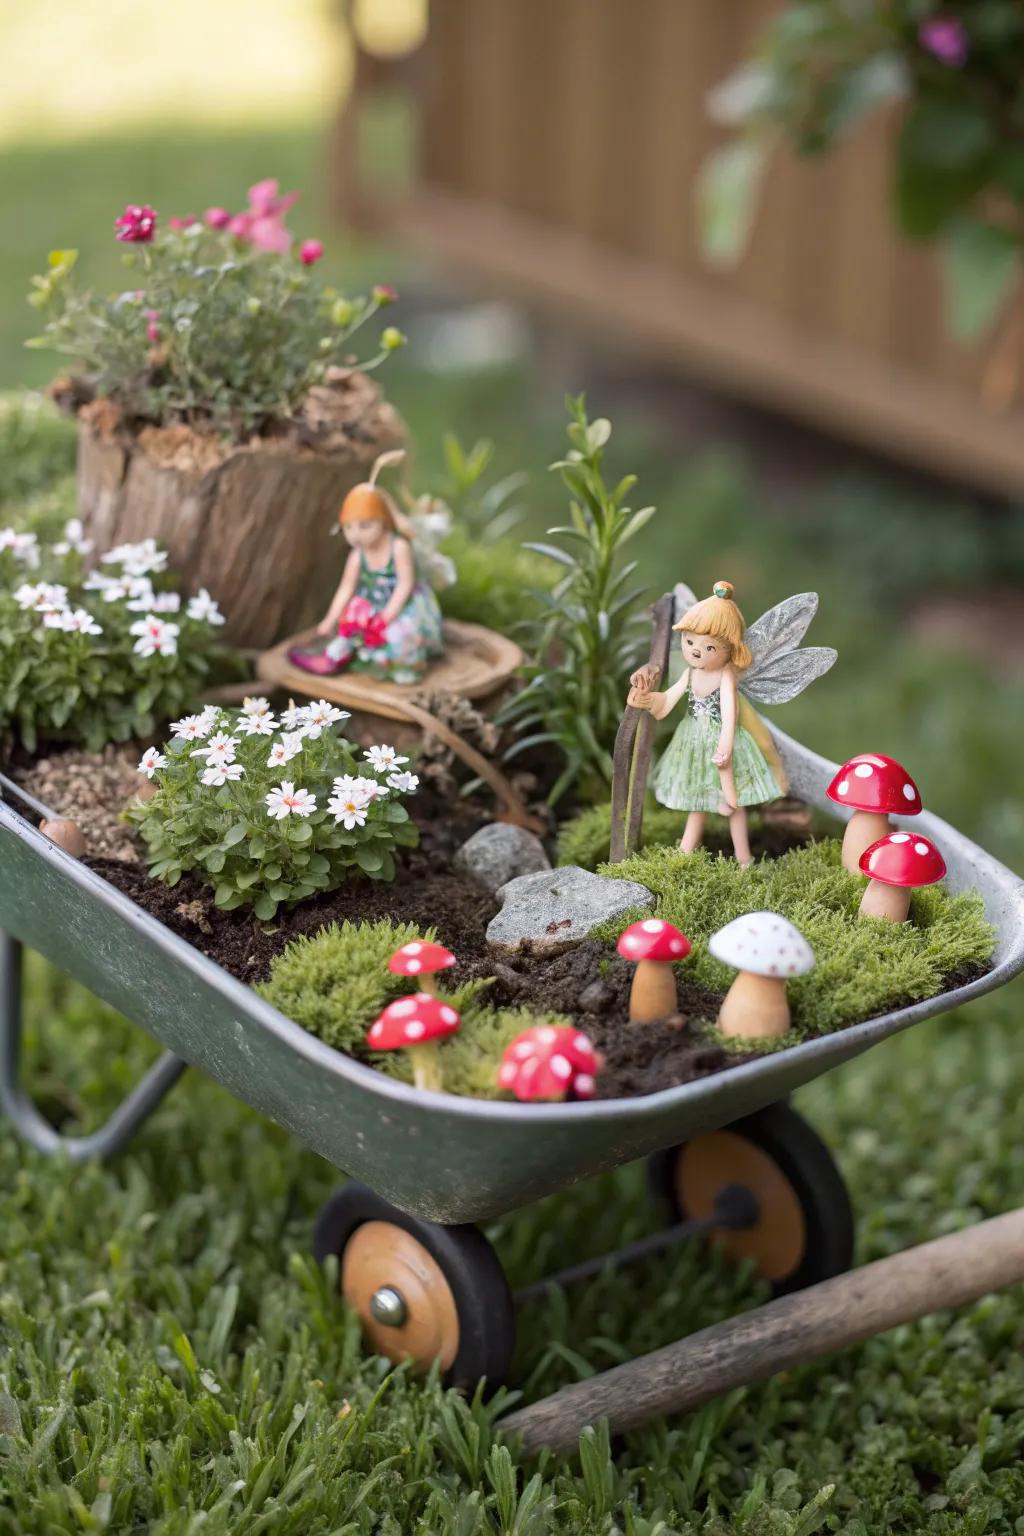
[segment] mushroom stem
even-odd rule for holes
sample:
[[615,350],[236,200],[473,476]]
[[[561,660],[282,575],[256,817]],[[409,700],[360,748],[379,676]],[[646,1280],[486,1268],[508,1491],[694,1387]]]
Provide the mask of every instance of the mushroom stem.
[[442,1092],[442,1075],[439,1057],[439,1040],[431,1040],[421,1044],[408,1046],[407,1050],[412,1068],[415,1087],[420,1090]]
[[629,1017],[631,1023],[645,1023],[663,1018],[677,1011],[678,1003],[675,973],[671,962],[647,959],[638,961],[631,987]]
[[886,814],[868,811],[855,811],[847,824],[842,845],[842,865],[850,874],[860,875],[859,862],[862,854],[873,844],[891,832],[890,818]]
[[883,919],[895,922],[904,922],[908,918],[911,891],[911,887],[891,885],[879,880],[870,879],[860,904],[859,916]]
[[763,976],[741,971],[734,980],[721,1006],[718,1018],[718,1027],[724,1035],[748,1038],[765,1038],[782,1036],[788,1031],[790,1024],[790,1011],[784,978]]

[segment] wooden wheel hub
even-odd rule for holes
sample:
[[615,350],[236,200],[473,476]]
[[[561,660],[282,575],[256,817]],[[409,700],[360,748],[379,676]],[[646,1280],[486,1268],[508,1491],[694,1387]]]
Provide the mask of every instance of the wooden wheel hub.
[[454,1296],[441,1268],[424,1246],[411,1234],[395,1223],[373,1220],[360,1225],[344,1247],[340,1275],[340,1288],[347,1302],[360,1314],[366,1339],[374,1351],[396,1362],[410,1357],[418,1367],[428,1368],[436,1358],[444,1371],[452,1366],[459,1349],[459,1320]]
[[715,1200],[726,1186],[737,1185],[749,1190],[757,1202],[759,1216],[753,1226],[721,1232],[721,1240],[727,1252],[736,1260],[753,1259],[762,1278],[779,1282],[795,1271],[804,1257],[807,1239],[806,1222],[799,1196],[775,1160],[753,1142],[735,1131],[721,1130],[697,1138],[681,1147],[675,1170],[675,1185],[680,1208],[693,1218],[708,1218],[714,1214]]

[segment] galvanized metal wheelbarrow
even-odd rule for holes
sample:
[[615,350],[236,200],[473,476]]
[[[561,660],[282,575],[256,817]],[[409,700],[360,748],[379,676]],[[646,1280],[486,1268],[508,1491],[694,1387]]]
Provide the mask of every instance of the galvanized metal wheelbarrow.
[[[414,1090],[348,1058],[314,1038],[40,834],[35,823],[50,810],[0,782],[0,1080],[0,1106],[21,1136],[38,1149],[77,1161],[118,1151],[190,1064],[200,1068],[360,1183],[347,1182],[321,1213],[313,1243],[320,1258],[337,1257],[342,1291],[361,1313],[371,1344],[390,1358],[439,1359],[452,1383],[499,1382],[507,1369],[514,1329],[514,1299],[490,1243],[475,1225],[634,1158],[651,1158],[651,1186],[670,1211],[670,1224],[654,1238],[552,1278],[569,1284],[607,1262],[641,1261],[654,1247],[713,1231],[738,1254],[752,1257],[780,1294],[831,1279],[852,1262],[852,1219],[842,1179],[824,1144],[784,1101],[803,1084],[910,1025],[973,1000],[1024,969],[1024,883],[938,817],[925,813],[913,821],[944,850],[951,890],[978,889],[998,936],[992,969],[969,985],[707,1078],[640,1098],[538,1105],[488,1102]],[[59,1134],[36,1110],[21,1085],[21,946],[32,947],[164,1043],[166,1052],[100,1131],[79,1140]],[[835,766],[776,731],[794,795],[835,813],[823,794]]]

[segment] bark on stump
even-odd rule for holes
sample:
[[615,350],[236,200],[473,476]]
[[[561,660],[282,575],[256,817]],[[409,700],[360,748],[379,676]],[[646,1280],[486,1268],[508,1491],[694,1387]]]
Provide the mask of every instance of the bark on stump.
[[304,412],[305,442],[291,437],[253,438],[243,444],[229,444],[185,426],[147,427],[135,436],[125,431],[109,401],[96,401],[79,412],[78,511],[98,554],[120,544],[152,537],[168,548],[170,566],[188,593],[207,587],[228,619],[220,635],[228,644],[261,649],[322,619],[341,575],[346,549],[331,533],[346,491],[367,476],[377,454],[404,443],[403,422],[368,377],[353,372],[312,391]]

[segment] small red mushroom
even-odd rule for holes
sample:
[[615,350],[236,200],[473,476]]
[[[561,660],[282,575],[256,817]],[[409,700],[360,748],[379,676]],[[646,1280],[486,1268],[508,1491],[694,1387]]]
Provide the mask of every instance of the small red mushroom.
[[440,1040],[458,1031],[461,1023],[460,1015],[454,1007],[427,993],[422,992],[397,999],[386,1007],[367,1032],[366,1043],[371,1049],[380,1051],[408,1049],[415,1086],[420,1089],[440,1092],[442,1088],[442,1077],[438,1049]]
[[895,832],[877,841],[862,854],[859,870],[870,879],[861,901],[859,915],[901,922],[907,920],[911,889],[938,882],[947,873],[944,859],[934,843],[922,834]]
[[863,753],[852,758],[839,770],[826,790],[827,796],[837,804],[851,807],[854,813],[847,825],[843,840],[842,865],[852,874],[858,873],[861,856],[868,847],[891,831],[890,814],[915,815],[922,811],[921,795],[911,776],[897,761],[880,754]]
[[404,976],[421,978],[420,984],[423,991],[433,995],[435,991],[434,973],[456,964],[456,956],[439,944],[417,940],[403,945],[393,953],[388,963],[388,968],[391,973]]
[[618,954],[637,964],[630,992],[630,1022],[648,1022],[666,1017],[677,1010],[676,982],[672,962],[684,960],[692,950],[689,939],[671,924],[662,919],[650,918],[633,923],[620,935],[617,946]]
[[568,1025],[537,1025],[523,1032],[505,1049],[498,1075],[499,1086],[510,1091],[522,1102],[542,1100],[557,1101],[571,1096],[577,1099],[591,1099],[595,1092],[595,1077],[604,1062],[587,1035]]

